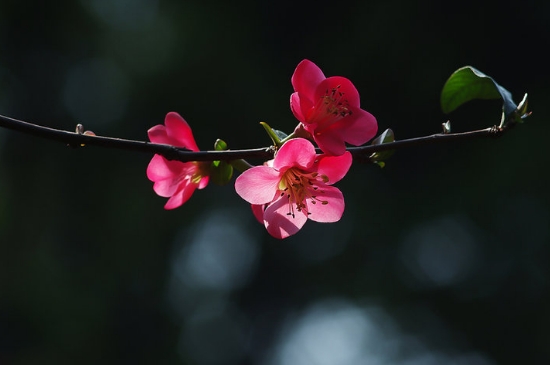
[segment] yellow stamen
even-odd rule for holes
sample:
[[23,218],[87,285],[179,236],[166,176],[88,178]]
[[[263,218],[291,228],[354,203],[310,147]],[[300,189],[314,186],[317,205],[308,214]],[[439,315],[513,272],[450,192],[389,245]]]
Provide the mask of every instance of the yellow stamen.
[[317,135],[323,130],[346,116],[352,115],[352,111],[349,107],[349,101],[343,97],[346,94],[340,91],[340,84],[330,90],[326,90],[325,94],[318,99],[314,107],[315,111],[313,116],[309,122],[318,124]]
[[297,168],[289,168],[283,175],[279,183],[279,188],[281,192],[281,198],[286,194],[288,201],[288,211],[287,215],[295,217],[295,212],[303,212],[309,215],[308,208],[308,200],[312,204],[319,202],[323,205],[327,205],[329,201],[321,200],[316,195],[323,194],[323,190],[319,190],[319,184],[324,184],[330,181],[326,175],[320,175],[316,172],[310,173]]

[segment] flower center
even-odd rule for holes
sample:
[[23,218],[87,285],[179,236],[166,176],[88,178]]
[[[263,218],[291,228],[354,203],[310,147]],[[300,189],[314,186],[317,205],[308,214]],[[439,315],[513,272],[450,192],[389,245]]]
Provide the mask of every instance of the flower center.
[[352,115],[348,100],[344,98],[345,93],[340,90],[341,84],[330,90],[326,90],[325,95],[321,96],[314,107],[314,114],[311,120],[312,123],[317,123],[318,127],[316,130],[316,134],[320,134],[325,129],[339,120],[347,116]]
[[208,175],[207,170],[206,171],[207,166],[205,163],[192,161],[194,162],[188,162],[184,163],[184,167],[183,167],[179,176],[175,179],[174,184],[179,184],[183,182],[183,181],[187,181],[187,183],[198,184],[203,177]]
[[295,212],[302,212],[309,216],[308,207],[308,199],[311,204],[317,204],[317,201],[323,205],[328,204],[328,201],[319,199],[317,195],[325,193],[319,187],[327,183],[329,179],[326,175],[319,175],[317,172],[309,173],[297,168],[289,168],[283,175],[279,183],[279,189],[281,192],[281,197],[286,196],[288,200],[288,205],[289,209],[287,214],[295,218]]

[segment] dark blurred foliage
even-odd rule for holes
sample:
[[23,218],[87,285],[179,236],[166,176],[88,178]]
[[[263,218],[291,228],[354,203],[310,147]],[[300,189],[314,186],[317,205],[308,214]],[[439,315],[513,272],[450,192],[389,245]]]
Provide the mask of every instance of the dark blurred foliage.
[[215,138],[223,138],[232,149],[266,146],[270,142],[258,122],[265,121],[275,128],[291,132],[296,123],[289,109],[290,77],[298,62],[308,57],[327,74],[350,77],[361,94],[362,106],[378,118],[380,131],[392,127],[398,140],[440,132],[442,122],[451,118],[453,131],[484,128],[500,122],[500,103],[474,101],[446,117],[439,109],[439,94],[447,77],[460,66],[471,65],[491,76],[513,93],[517,103],[527,91],[533,116],[504,137],[399,150],[384,167],[356,164],[339,186],[344,192],[347,206],[342,222],[326,225],[310,222],[295,236],[283,242],[271,239],[230,185],[199,190],[185,206],[174,211],[163,211],[164,199],[154,194],[144,172],[150,155],[91,147],[72,149],[62,144],[0,129],[0,363],[5,364],[340,364],[545,364],[550,362],[550,273],[548,168],[550,161],[547,145],[549,102],[547,51],[550,37],[550,4],[543,2],[348,1],[344,2],[249,1],[231,2],[136,0],[62,0],[54,2],[0,1],[0,114],[69,131],[78,123],[100,135],[145,140],[148,127],[161,123],[167,111],[178,111],[191,124],[200,148],[211,149]]

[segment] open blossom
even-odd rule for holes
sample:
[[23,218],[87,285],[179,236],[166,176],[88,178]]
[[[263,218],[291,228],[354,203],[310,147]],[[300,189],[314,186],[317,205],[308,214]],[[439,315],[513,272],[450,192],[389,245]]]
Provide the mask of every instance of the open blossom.
[[342,155],[346,148],[345,142],[358,146],[365,143],[374,137],[377,131],[377,122],[374,116],[368,112],[360,108],[360,102],[359,93],[349,79],[338,76],[326,78],[321,69],[312,62],[306,59],[299,63],[291,79],[292,84],[295,92],[291,96],[290,103],[292,112],[301,123],[301,125],[311,136],[324,153],[335,155]]
[[352,160],[351,154],[347,152],[339,156],[321,155],[316,155],[314,146],[308,140],[301,138],[288,140],[280,149],[272,162],[267,165],[254,167],[245,171],[236,179],[235,186],[237,192],[243,199],[252,204],[253,213],[260,222],[265,224],[267,230],[272,236],[282,239],[294,234],[299,231],[308,219],[319,222],[337,222],[341,217],[344,210],[344,201],[342,192],[331,185],[343,178],[351,166]]
[[[164,207],[166,209],[173,209],[178,207],[185,203],[191,196],[196,188],[201,189],[207,186],[209,181],[208,170],[208,165],[203,162],[192,162],[170,161],[160,155],[154,155],[147,168],[147,177],[154,182],[153,190],[160,196],[169,198]],[[192,151],[199,151],[193,136],[191,129],[187,123],[178,113],[171,112],[166,115],[164,125],[156,125],[148,130],[148,135],[151,142],[155,143],[166,144],[178,147],[183,147]]]

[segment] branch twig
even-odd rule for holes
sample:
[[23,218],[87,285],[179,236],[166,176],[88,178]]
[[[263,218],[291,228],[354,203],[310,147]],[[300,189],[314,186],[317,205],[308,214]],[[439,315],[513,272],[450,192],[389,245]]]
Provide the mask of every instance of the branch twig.
[[[131,140],[93,135],[89,135],[50,128],[0,115],[0,126],[27,134],[58,141],[63,142],[71,146],[92,145],[104,147],[159,154],[170,160],[178,160],[183,162],[194,161],[204,161],[248,159],[252,158],[269,159],[273,157],[274,150],[270,147],[238,150],[214,151],[205,151],[193,152],[185,149],[163,144],[159,144],[142,141]],[[356,159],[366,160],[374,152],[386,151],[415,146],[431,144],[439,142],[497,136],[502,134],[509,127],[505,125],[504,127],[493,127],[460,133],[441,133],[375,145],[369,145],[347,148]]]

